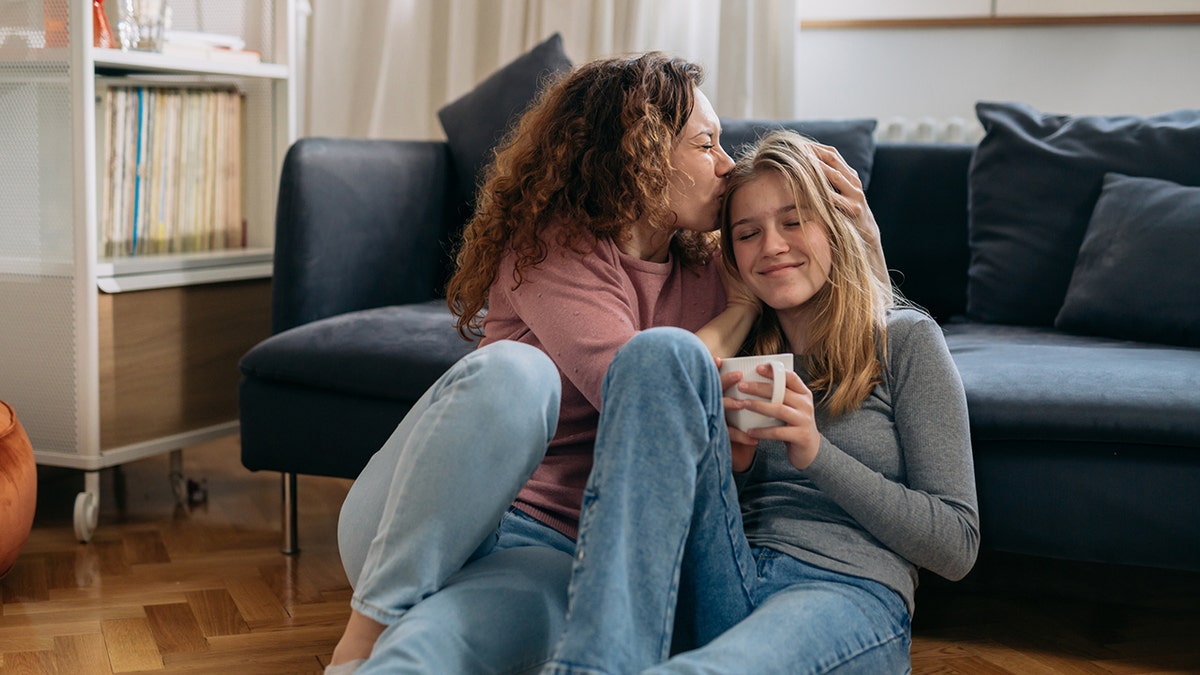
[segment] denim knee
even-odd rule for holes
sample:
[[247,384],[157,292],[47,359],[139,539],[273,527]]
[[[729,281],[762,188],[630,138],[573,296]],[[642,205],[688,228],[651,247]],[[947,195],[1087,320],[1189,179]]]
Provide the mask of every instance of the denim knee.
[[637,377],[644,377],[651,373],[665,374],[682,372],[701,373],[714,364],[713,359],[704,343],[692,332],[676,327],[656,327],[639,332],[617,352],[610,370],[632,369]]
[[[547,440],[553,436],[556,428],[561,396],[561,380],[557,367],[547,354],[536,347],[510,340],[503,340],[483,347],[465,356],[455,367],[463,369],[461,376],[479,380],[477,389],[482,395],[476,403],[477,406],[493,406],[505,409],[497,411],[500,417],[505,417],[505,410],[525,413],[520,418],[528,420],[527,413],[538,411],[549,426],[546,430]],[[479,419],[487,418],[481,409]]]
[[720,381],[713,357],[700,339],[687,330],[671,327],[657,327],[640,332],[618,351],[606,375],[603,396],[608,401],[609,391],[620,392],[623,399],[642,397],[650,407],[642,409],[642,415],[652,408],[669,407],[662,413],[674,415],[685,410],[697,411],[707,419],[707,432],[710,436],[724,426]]

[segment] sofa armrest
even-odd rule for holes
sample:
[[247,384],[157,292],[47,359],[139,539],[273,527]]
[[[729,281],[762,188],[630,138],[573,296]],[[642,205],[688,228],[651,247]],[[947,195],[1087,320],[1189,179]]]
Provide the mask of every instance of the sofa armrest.
[[451,204],[453,172],[448,146],[444,142],[330,138],[307,138],[297,141],[287,152],[282,169],[277,210],[272,301],[272,333],[277,333],[298,325],[353,310],[425,301],[438,297],[450,254],[447,243],[456,220]]

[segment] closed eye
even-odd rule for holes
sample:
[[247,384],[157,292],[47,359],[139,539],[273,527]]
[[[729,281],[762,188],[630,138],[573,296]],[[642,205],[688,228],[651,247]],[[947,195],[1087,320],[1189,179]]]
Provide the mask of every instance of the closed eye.
[[734,239],[738,241],[746,241],[752,238],[758,234],[758,230],[747,229],[743,229],[743,230],[735,232]]

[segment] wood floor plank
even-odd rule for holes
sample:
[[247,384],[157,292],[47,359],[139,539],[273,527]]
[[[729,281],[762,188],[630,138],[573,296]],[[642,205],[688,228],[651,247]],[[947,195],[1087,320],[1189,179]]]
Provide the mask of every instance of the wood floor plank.
[[235,579],[226,584],[228,591],[246,622],[251,625],[277,622],[287,618],[288,614],[284,609],[279,599],[261,578]]
[[94,542],[91,547],[98,560],[101,573],[105,576],[117,576],[130,573],[130,566],[123,540],[117,540]]
[[5,675],[48,675],[57,673],[53,651],[19,651],[4,654],[3,660],[0,664],[4,669]]
[[208,643],[190,606],[186,603],[150,605],[145,606],[147,620],[159,649],[163,654],[199,652],[208,650]]
[[147,563],[170,563],[170,558],[162,541],[161,534],[157,531],[148,530],[130,532],[123,537],[126,561],[132,565]]
[[[54,637],[50,635],[41,635],[20,637],[16,636],[5,636],[0,632],[0,659],[7,653],[26,651],[52,651],[54,647]],[[0,665],[4,662],[0,660]]]
[[202,591],[186,593],[188,604],[195,616],[205,637],[232,635],[249,632],[249,628],[232,597],[226,589],[210,589]]
[[163,669],[163,661],[151,627],[145,618],[139,619],[114,619],[102,623],[102,632],[109,656],[110,666],[114,673],[122,673],[159,670]]
[[279,597],[284,607],[290,612],[296,607],[306,603],[323,601],[321,591],[306,575],[302,575],[299,571],[299,564],[289,558],[282,566],[271,565],[263,566],[260,570],[262,577],[275,594]]
[[22,555],[16,562],[8,574],[0,583],[0,610],[5,606],[43,601],[49,599],[49,584],[43,559],[41,555]]
[[15,610],[0,617],[0,640],[13,639],[32,639],[37,637],[94,632],[99,628],[100,622],[94,619],[82,618],[74,614],[56,617],[57,621],[45,622],[18,614]]
[[138,608],[138,616],[144,616],[140,608],[144,604],[165,604],[185,601],[184,590],[155,588],[145,589],[139,593],[135,585],[116,589],[74,589],[63,591],[55,591],[48,601],[39,603],[22,603],[11,608],[10,612],[12,616],[34,616],[51,614],[74,613],[91,616],[97,619],[115,619],[108,614],[110,610],[123,611],[128,608]]
[[[35,606],[23,605],[12,609],[9,616],[23,621],[34,622],[41,627],[53,629],[56,634],[66,634],[73,631],[59,630],[60,626],[86,620],[97,626],[104,620],[124,618],[145,618],[140,604],[108,603],[98,597],[82,601],[74,600],[39,603]],[[0,627],[5,624],[0,620]]]
[[288,650],[309,647],[316,645],[327,645],[330,653],[341,633],[339,625],[338,630],[332,630],[326,625],[292,627],[285,630],[262,630],[235,635],[213,637],[211,641],[215,651],[229,654],[238,653],[245,655],[282,653]]
[[166,658],[166,671],[174,675],[211,675],[215,672],[223,671],[240,675],[277,675],[281,673],[309,675],[322,675],[325,666],[315,657],[300,653],[258,653],[248,658],[244,655],[219,653],[215,655],[211,653],[201,660],[189,659],[187,655],[172,655]]
[[1010,670],[989,662],[981,657],[969,655],[967,656],[955,656],[943,659],[925,659],[914,656],[912,660],[913,672],[925,675],[1024,675],[1019,671]]
[[86,634],[61,636],[54,638],[54,653],[56,669],[60,673],[69,673],[73,675],[112,675],[107,649],[102,633],[96,632]]

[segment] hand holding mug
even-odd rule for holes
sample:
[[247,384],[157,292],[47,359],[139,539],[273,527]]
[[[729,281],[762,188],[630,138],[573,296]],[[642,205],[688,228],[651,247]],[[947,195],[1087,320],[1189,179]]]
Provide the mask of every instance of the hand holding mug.
[[815,458],[820,445],[820,435],[815,422],[815,406],[812,393],[791,366],[791,355],[784,354],[721,360],[722,386],[726,388],[724,401],[734,455],[734,471],[743,471],[749,468],[758,440],[771,439],[785,441],[790,462],[799,469],[807,468]]
[[723,400],[731,443],[733,470],[739,472],[747,470],[753,462],[758,440],[747,433],[747,429],[783,424],[778,420],[744,408],[744,402],[755,395],[737,389],[739,384],[748,379],[762,384],[769,389],[765,394],[764,400],[778,404],[782,403],[786,387],[785,373],[793,368],[793,358],[791,354],[727,358],[719,361],[722,388],[725,393]]

